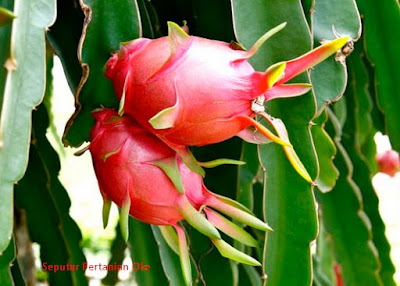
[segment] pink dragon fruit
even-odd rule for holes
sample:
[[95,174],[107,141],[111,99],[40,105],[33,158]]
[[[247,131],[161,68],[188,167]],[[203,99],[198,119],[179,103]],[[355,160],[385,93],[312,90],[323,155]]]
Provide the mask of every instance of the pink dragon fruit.
[[[93,113],[96,123],[90,134],[91,139],[90,150],[101,193],[108,207],[110,199],[123,209],[121,213],[128,216],[128,212],[134,217],[146,223],[163,226],[171,226],[175,228],[176,232],[172,232],[179,244],[170,246],[180,254],[186,281],[190,284],[190,262],[184,233],[177,222],[185,220],[195,228],[210,238],[222,255],[235,260],[252,265],[261,265],[255,259],[237,250],[222,240],[217,228],[241,242],[254,247],[257,242],[253,237],[238,226],[215,211],[216,209],[240,222],[261,230],[270,230],[269,226],[248,212],[245,207],[227,198],[212,193],[204,186],[202,177],[188,168],[174,151],[153,134],[136,123],[129,116],[120,117],[116,111],[109,109],[100,109]],[[164,227],[162,233],[171,233],[171,229],[167,231]],[[166,239],[167,242],[175,239]]]
[[[112,56],[106,65],[106,76],[112,80],[117,96],[121,101],[124,111],[158,136],[167,144],[173,148],[177,146],[200,146],[220,142],[236,135],[253,143],[259,139],[254,137],[254,127],[264,136],[284,146],[285,151],[296,170],[310,182],[311,179],[292,148],[283,123],[278,119],[274,119],[264,112],[264,101],[280,97],[298,96],[310,90],[310,84],[284,84],[289,80],[325,59],[343,46],[348,38],[340,38],[324,44],[316,49],[294,60],[278,63],[270,67],[264,72],[255,72],[248,60],[267,39],[284,27],[285,23],[271,30],[258,40],[250,50],[244,51],[231,44],[188,35],[175,23],[168,22],[169,36],[153,40],[142,38],[130,42],[122,46],[121,50]],[[262,115],[275,129],[277,136],[255,120],[256,113]]]
[[396,173],[400,171],[400,158],[399,153],[393,150],[388,150],[386,151],[378,154],[377,157],[377,161],[379,168],[379,172],[385,173],[386,174],[392,177],[394,177]]

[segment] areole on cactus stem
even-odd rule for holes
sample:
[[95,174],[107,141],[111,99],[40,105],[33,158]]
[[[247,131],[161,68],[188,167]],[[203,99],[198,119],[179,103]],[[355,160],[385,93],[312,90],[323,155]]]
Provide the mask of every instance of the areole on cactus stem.
[[[276,98],[299,96],[309,91],[312,85],[306,83],[285,84],[291,79],[322,61],[340,49],[347,42],[348,37],[339,38],[324,44],[304,55],[289,61],[277,63],[271,66],[264,72],[256,72],[248,61],[266,40],[285,27],[286,22],[267,32],[247,51],[237,49],[238,45],[187,35],[176,23],[168,22],[169,36],[153,39],[140,38],[124,44],[119,51],[110,58],[106,66],[106,76],[112,80],[116,94],[121,101],[125,113],[129,114],[140,124],[153,132],[167,144],[178,152],[186,164],[190,160],[180,153],[181,146],[201,146],[223,141],[234,136],[238,136],[251,143],[265,143],[271,140],[282,145],[290,161],[299,174],[312,183],[311,178],[292,147],[285,126],[281,120],[273,118],[264,111],[264,102]],[[276,134],[254,119],[258,114],[270,123]],[[193,164],[188,164],[194,170]]]
[[96,122],[90,133],[91,143],[89,149],[91,153],[94,167],[100,190],[105,202],[103,219],[107,222],[110,200],[116,203],[121,209],[121,224],[123,236],[127,238],[127,219],[129,214],[134,217],[146,223],[161,226],[161,231],[170,247],[180,255],[182,267],[186,283],[190,286],[192,278],[188,247],[185,234],[179,222],[185,220],[196,229],[210,238],[212,242],[223,256],[246,264],[260,266],[259,262],[250,256],[239,251],[222,240],[218,229],[242,243],[251,246],[257,246],[257,241],[243,229],[220,214],[226,215],[243,224],[265,231],[271,230],[267,224],[254,216],[251,212],[237,202],[210,192],[205,186],[201,176],[188,168],[182,161],[175,151],[165,144],[156,136],[138,124],[128,116],[120,116],[116,111],[109,109],[100,109],[92,112]]

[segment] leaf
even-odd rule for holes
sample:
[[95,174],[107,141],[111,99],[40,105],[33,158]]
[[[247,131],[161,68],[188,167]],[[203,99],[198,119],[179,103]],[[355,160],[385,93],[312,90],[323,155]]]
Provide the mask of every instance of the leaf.
[[[10,47],[11,29],[11,25],[0,28],[0,117],[1,113],[3,101],[3,96],[5,85],[7,73],[7,69],[5,68],[5,64],[10,55]],[[0,0],[0,6],[10,10],[12,10],[14,1],[12,0]],[[0,134],[0,151],[2,147],[2,140]]]
[[[365,54],[361,48],[356,46],[354,56],[350,58],[350,64],[349,68],[350,76],[353,78],[350,85],[350,90],[353,94],[352,97],[357,110],[352,111],[355,113],[352,119],[357,130],[355,134],[354,143],[357,149],[363,157],[363,159],[370,169],[371,174],[377,173],[378,169],[376,158],[376,146],[374,138],[376,132],[376,128],[381,128],[384,124],[383,116],[378,109],[375,95],[376,97],[373,79],[373,73],[371,74],[371,67],[365,56]],[[357,92],[357,96],[353,93]]]
[[190,251],[198,273],[197,277],[195,281],[199,280],[201,285],[205,283],[208,286],[233,285],[233,272],[230,260],[221,256],[220,252],[212,245],[210,239],[203,235],[193,228],[185,226],[185,228],[188,235]]
[[[239,274],[240,280],[240,284],[238,285],[251,286],[261,286],[262,284],[261,278],[259,273],[257,272],[256,268],[252,267],[248,265],[240,264],[239,269],[240,270]],[[249,282],[244,282],[242,285],[243,278],[246,274],[247,278],[248,276]]]
[[331,1],[323,0],[315,0],[312,14],[312,22],[314,38],[318,41],[333,39],[338,35],[345,36],[350,36],[355,41],[361,36],[361,21],[357,6],[354,0],[335,0]]
[[340,143],[341,131],[341,127],[338,122],[333,113],[329,112],[330,122],[330,135],[333,136],[338,152],[333,163],[342,171],[334,188],[326,194],[317,193],[317,198],[322,214],[324,226],[328,234],[331,235],[336,258],[337,262],[341,265],[344,282],[348,286],[357,285],[383,285],[378,275],[379,265],[376,249],[372,242],[371,224],[362,207],[362,197],[359,188],[352,179],[353,173],[353,167],[346,151]]
[[367,71],[362,59],[362,55],[358,49],[349,60],[349,87],[346,92],[345,96],[348,108],[347,119],[343,132],[343,144],[347,151],[354,166],[353,179],[360,189],[363,199],[364,210],[371,222],[372,234],[374,244],[378,251],[381,266],[379,272],[384,286],[395,285],[394,277],[395,269],[390,257],[390,245],[385,235],[385,226],[379,212],[379,199],[372,185],[372,177],[375,172],[371,172],[367,164],[367,160],[362,153],[362,147],[366,142],[367,136],[373,136],[375,132],[370,114],[372,107],[372,102],[367,88],[368,82]]
[[[364,63],[367,69],[368,73],[369,81],[368,90],[371,96],[372,101],[373,105],[371,113],[371,115],[374,127],[379,131],[384,134],[388,132],[385,130],[386,120],[385,116],[381,109],[378,99],[377,91],[375,85],[376,85],[375,80],[375,69],[372,63],[365,57],[363,57]],[[364,43],[364,50],[365,48],[365,41]]]
[[[108,262],[108,265],[113,265],[115,262],[115,265],[122,265],[125,257],[125,251],[127,247],[127,245],[125,241],[122,236],[121,231],[119,224],[117,224],[115,230],[116,235],[112,243],[110,253],[111,251],[111,256]],[[107,271],[107,276],[102,279],[102,283],[105,285],[114,285],[119,281],[118,274],[118,272],[120,271],[111,269]]]
[[345,124],[347,115],[347,110],[346,101],[344,100],[340,100],[336,102],[335,103],[332,107],[336,117],[340,125],[341,126],[343,126]]
[[78,86],[82,76],[82,69],[78,60],[77,53],[79,43],[82,33],[82,29],[84,22],[85,16],[79,5],[79,0],[57,0],[57,18],[53,25],[50,28],[46,35],[49,42],[56,54],[61,60],[66,77],[71,90],[74,93]]
[[[232,18],[231,11],[231,4],[229,0],[222,0],[218,1],[210,0],[192,0],[192,13],[196,18],[193,26],[195,34],[199,36],[211,39],[222,40],[220,41],[230,42],[235,39],[233,28]],[[192,29],[189,21],[189,31],[193,30]]]
[[[58,265],[69,263],[75,265],[82,265],[85,259],[81,246],[82,237],[79,229],[76,224],[69,215],[69,211],[71,203],[65,190],[62,186],[58,179],[58,175],[60,168],[60,164],[57,154],[52,148],[46,137],[46,132],[49,125],[49,121],[44,104],[41,104],[33,114],[33,124],[32,133],[34,145],[31,146],[30,158],[28,170],[23,178],[16,187],[15,199],[17,207],[23,208],[27,215],[28,227],[32,240],[38,242],[41,247],[42,262],[47,264]],[[87,285],[87,281],[83,271],[79,270],[63,274],[50,272],[49,276],[51,283],[63,283],[66,281],[74,281],[75,285]],[[51,94],[52,79],[51,75],[52,59],[52,54],[47,54],[46,89],[46,98],[48,99]]]
[[301,2],[304,13],[307,20],[308,25],[311,26],[311,14],[313,10],[314,1],[312,0],[302,0]]
[[[94,122],[90,114],[92,110],[100,106],[117,108],[118,104],[111,82],[104,77],[103,68],[112,53],[118,50],[120,43],[135,39],[141,36],[141,22],[136,1],[119,0],[117,1],[108,1],[104,0],[98,1],[89,0],[87,1],[80,1],[81,8],[85,14],[85,20],[82,29],[82,46],[78,48],[78,59],[83,71],[80,83],[70,83],[70,86],[78,86],[75,92],[76,106],[76,111],[67,124],[63,139],[65,144],[74,146],[78,146],[84,142],[89,140],[89,132]],[[64,22],[59,24],[64,27],[69,25],[71,19],[64,19]],[[63,63],[68,66],[66,59]]]
[[[264,215],[275,232],[268,234],[264,254],[263,274],[268,274],[268,285],[311,285],[311,264],[309,243],[316,238],[317,226],[315,206],[311,185],[302,178],[294,171],[280,147],[273,144],[259,146],[259,154],[262,166],[266,169],[266,176],[264,202]],[[251,2],[240,0],[232,0],[236,32],[236,36],[245,47],[249,47],[268,29],[282,22],[287,22],[287,27],[268,41],[251,60],[256,70],[263,70],[268,66],[277,62],[291,59],[310,51],[310,35],[299,2],[275,1]],[[309,122],[316,112],[313,96],[309,93],[300,97],[271,101],[268,105],[268,112],[277,117],[281,118],[288,130],[291,142],[298,142],[293,146],[313,179],[316,175],[317,171],[316,161],[309,129]],[[301,82],[307,82],[307,78],[303,75],[296,78]]]
[[313,277],[313,281],[312,285],[315,286],[329,286],[334,285],[333,282],[328,281],[327,277],[324,274],[317,271],[318,269],[318,256],[317,258],[314,254],[313,259],[313,270],[314,268]]
[[25,1],[16,0],[14,13],[19,16],[13,22],[11,41],[11,55],[9,59],[8,72],[5,89],[0,124],[0,140],[3,146],[0,152],[0,193],[3,197],[0,201],[0,211],[3,215],[0,218],[1,229],[0,234],[0,254],[6,247],[11,237],[12,223],[12,199],[13,185],[23,176],[27,165],[31,124],[31,111],[33,107],[39,104],[44,94],[45,86],[45,54],[44,33],[46,28],[55,20],[55,1],[33,0],[27,5]]
[[[256,144],[250,144],[243,141],[240,160],[246,162],[246,165],[240,166],[238,168],[238,181],[236,195],[238,202],[242,204],[253,212],[254,206],[262,208],[262,199],[258,200],[254,198],[254,191],[253,186],[260,171],[260,164],[258,159],[257,148],[258,148]],[[238,274],[239,285],[250,285],[247,283],[252,283],[252,285],[261,285],[261,279],[260,275],[253,267],[246,265],[235,263],[233,268]],[[234,241],[234,247],[242,251],[245,251],[245,246],[237,241]],[[259,253],[264,242],[264,233],[262,233],[262,239],[258,242],[259,244],[256,251]],[[262,219],[262,215],[257,217]]]
[[257,175],[260,170],[260,164],[258,160],[257,153],[257,145],[243,142],[242,148],[242,152],[240,160],[246,162],[246,164],[242,166],[239,166],[238,171],[237,201],[245,206],[250,210],[253,210],[254,201],[253,196],[253,184],[255,179]]
[[22,277],[21,268],[19,265],[19,264],[18,260],[14,260],[13,264],[11,267],[11,271],[13,278],[15,286],[16,285],[24,285],[25,281],[23,275]]
[[400,26],[400,9],[398,1],[394,0],[383,1],[382,3],[370,0],[358,1],[360,11],[363,16],[363,23],[365,31],[365,48],[368,58],[375,67],[375,86],[379,105],[385,115],[386,121],[386,127],[393,149],[400,151],[400,130],[398,127],[400,120],[400,114],[397,107],[400,106],[400,87],[398,83],[398,71],[397,67],[400,66],[400,55],[397,48],[400,37],[400,30],[390,28]]
[[[50,124],[48,115],[46,110],[45,103],[42,103],[33,114],[33,127],[32,132],[36,149],[41,159],[47,175],[48,176],[46,186],[56,209],[61,222],[60,229],[65,240],[69,258],[72,264],[77,265],[81,264],[86,261],[81,245],[82,240],[82,236],[79,228],[69,214],[71,203],[67,193],[58,178],[60,167],[60,162],[57,154],[50,144],[46,136],[47,129]],[[47,60],[45,102],[49,100],[52,94],[52,77],[53,53],[47,52]],[[87,280],[83,271],[72,271],[73,279],[76,285],[87,285]]]
[[[28,228],[31,240],[38,243],[41,247],[41,261],[43,265],[65,265],[70,262],[70,258],[68,242],[61,228],[62,220],[46,185],[49,179],[46,175],[46,167],[44,166],[39,153],[36,147],[33,144],[30,149],[30,154],[28,168],[22,180],[21,179],[15,189],[15,204],[18,209],[25,211],[27,219]],[[64,284],[72,285],[73,281],[72,276],[74,272],[68,271],[57,271],[59,272],[46,271],[45,267],[42,269],[48,273],[49,283],[53,285]]]
[[[314,280],[317,280],[319,283],[319,285],[327,285],[325,286],[335,285],[336,283],[334,268],[335,259],[332,244],[332,237],[326,232],[323,224],[320,224],[319,232],[317,240],[317,248],[316,253],[314,256]],[[322,217],[319,218],[322,219]]]
[[129,242],[132,260],[133,264],[135,262],[151,265],[149,271],[135,271],[135,279],[138,285],[149,286],[167,285],[168,282],[161,263],[156,240],[153,235],[151,226],[130,217],[129,222]]
[[324,128],[326,121],[329,119],[325,110],[318,118],[313,121],[316,123],[311,129],[313,137],[318,158],[319,168],[319,174],[316,183],[319,190],[324,193],[330,191],[334,186],[339,175],[339,171],[332,162],[336,154],[336,148],[332,140],[327,133]]
[[[315,0],[311,14],[312,32],[316,43],[336,38],[342,36],[350,36],[350,41],[357,41],[361,34],[361,21],[356,4],[354,0],[336,0],[332,1],[322,0]],[[313,89],[317,100],[317,109],[319,114],[325,106],[337,101],[343,94],[345,90],[347,82],[347,75],[344,57],[342,63],[336,60],[334,55],[327,60],[314,68],[311,72],[311,81],[313,85]]]
[[177,235],[179,243],[179,254],[183,276],[185,281],[185,284],[189,286],[192,285],[193,280],[192,279],[191,263],[188,244],[187,245],[187,240],[186,235],[184,229],[180,226],[175,226],[175,228]]
[[373,129],[369,135],[366,139],[365,143],[361,146],[361,151],[363,155],[365,161],[371,173],[372,174],[376,174],[378,171],[378,165],[376,160],[377,148],[376,143],[374,138],[377,131],[376,129]]
[[353,179],[360,189],[363,199],[364,210],[371,223],[372,233],[372,240],[378,252],[378,257],[380,261],[379,274],[384,286],[396,285],[394,278],[395,268],[390,256],[390,251],[391,247],[385,233],[385,225],[379,211],[379,199],[372,185],[372,176],[367,165],[356,151],[344,141],[343,143],[345,147],[349,151],[348,153],[353,163],[354,169]]
[[168,280],[170,285],[176,286],[185,285],[180,262],[179,257],[167,244],[162,235],[160,229],[156,226],[151,226],[155,240],[156,240],[158,247],[159,254],[164,272]]
[[157,35],[158,37],[157,25],[159,25],[156,13],[155,13],[153,5],[150,1],[144,0],[137,0],[139,10],[140,14],[141,23],[142,31],[142,37],[153,39]]
[[0,7],[0,27],[5,26],[11,23],[12,21],[16,16],[15,14],[14,14],[9,10],[2,7]]
[[354,134],[353,143],[358,152],[361,151],[361,147],[366,143],[367,139],[371,134],[375,135],[375,130],[372,116],[370,115],[373,108],[373,103],[369,89],[369,77],[367,69],[364,63],[365,56],[362,50],[362,45],[355,45],[356,49],[353,54],[349,59],[349,64],[348,68],[349,72],[349,84],[346,92],[347,120],[344,126],[351,125],[355,130],[348,130]]
[[331,57],[314,68],[310,73],[310,77],[313,87],[313,91],[316,98],[317,102],[318,113],[321,113],[325,106],[328,106],[335,102],[341,98],[346,88],[347,82],[347,75],[346,66],[341,65],[339,62],[335,61],[335,56],[331,56]]
[[4,251],[0,256],[0,281],[1,281],[3,285],[14,285],[14,283],[11,271],[12,264],[16,257],[16,253],[14,239],[12,239],[9,244]]

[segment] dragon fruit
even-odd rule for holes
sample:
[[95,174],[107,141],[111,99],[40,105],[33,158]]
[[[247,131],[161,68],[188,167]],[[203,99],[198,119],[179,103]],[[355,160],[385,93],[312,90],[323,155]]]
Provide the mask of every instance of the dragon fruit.
[[379,168],[379,172],[381,172],[393,177],[397,174],[396,173],[400,171],[400,158],[399,153],[393,150],[387,150],[377,155],[377,161]]
[[[172,235],[174,239],[165,238],[167,242],[178,241],[177,245],[171,244],[171,248],[177,251],[181,257],[182,267],[186,281],[190,284],[191,277],[189,256],[184,232],[178,222],[185,220],[199,231],[208,236],[223,256],[252,265],[261,265],[255,259],[237,250],[222,240],[217,228],[228,235],[245,244],[252,246],[257,244],[256,240],[240,227],[216,212],[216,210],[233,218],[237,221],[265,231],[270,229],[268,225],[251,214],[245,207],[234,201],[211,192],[206,188],[200,175],[190,170],[170,147],[163,143],[160,139],[127,116],[119,116],[116,111],[109,109],[102,109],[92,112],[96,122],[90,133],[91,141],[89,149],[91,153],[99,187],[107,210],[110,200],[122,208],[121,215],[127,221],[128,214],[146,223],[162,226],[162,233]],[[167,228],[172,226],[177,232]],[[124,229],[124,236],[128,235]]]
[[[312,87],[308,84],[284,84],[289,80],[320,62],[341,48],[348,41],[347,37],[337,39],[327,43],[300,57],[290,61],[278,63],[270,67],[264,72],[255,72],[248,60],[266,40],[284,27],[285,23],[271,30],[258,40],[249,51],[239,50],[238,45],[187,35],[176,23],[168,22],[169,36],[152,40],[144,38],[137,39],[123,45],[120,50],[111,57],[106,66],[106,76],[112,80],[116,94],[120,100],[125,113],[129,114],[140,124],[153,132],[172,148],[179,146],[200,146],[220,142],[236,135],[252,143],[265,142],[267,138],[284,146],[285,152],[295,168],[306,180],[312,181],[290,144],[286,129],[282,122],[269,116],[264,110],[264,101],[276,98],[296,96],[306,93]],[[275,129],[276,135],[253,118],[258,114],[265,118]],[[254,135],[254,128],[261,133],[262,137]]]

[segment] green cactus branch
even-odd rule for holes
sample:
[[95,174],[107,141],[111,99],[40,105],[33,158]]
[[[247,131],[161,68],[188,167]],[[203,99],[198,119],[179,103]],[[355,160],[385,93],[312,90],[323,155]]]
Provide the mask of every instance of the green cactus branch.
[[[0,31],[0,65],[1,63],[0,72],[0,117],[2,112],[3,98],[4,91],[7,74],[7,70],[5,64],[10,55],[10,50],[11,28],[11,24],[1,28]],[[0,5],[12,11],[13,7],[13,0],[1,0]],[[0,143],[2,140],[0,135],[0,137]]]
[[160,230],[156,226],[152,226],[151,228],[155,239],[157,243],[162,266],[164,273],[167,278],[170,286],[171,285],[184,286],[185,284],[184,279],[182,273],[178,255],[169,246],[166,242],[162,235]]
[[130,217],[129,222],[129,245],[131,256],[133,262],[142,263],[151,267],[149,271],[137,271],[135,277],[139,285],[147,285],[152,286],[163,285],[167,285],[168,283],[167,277],[168,273],[164,273],[161,258],[158,253],[158,249],[157,242],[153,234],[151,226],[134,219]]
[[[361,34],[361,19],[356,5],[354,0],[337,0],[333,1],[321,0],[314,0],[311,10],[311,26],[315,43],[314,45],[325,41],[343,36],[350,36],[349,46],[347,48],[351,53],[351,45],[358,40]],[[346,89],[347,79],[347,74],[345,60],[346,54],[337,54],[314,68],[310,73],[311,81],[313,85],[313,89],[317,102],[318,113],[321,113],[324,107],[340,99]],[[334,9],[329,7],[335,7]]]
[[[11,49],[10,56],[7,60],[7,68],[8,72],[6,81],[0,123],[0,140],[2,147],[0,151],[0,192],[2,196],[0,203],[1,216],[0,221],[2,228],[0,232],[0,254],[6,247],[11,237],[13,216],[13,186],[23,175],[27,167],[31,127],[31,112],[34,107],[39,104],[44,95],[45,87],[45,30],[55,19],[55,1],[33,0],[29,5],[25,5],[25,1],[15,0],[14,13],[18,16],[13,22],[11,40]],[[34,7],[42,7],[40,14]]]
[[[291,168],[281,151],[279,147],[273,145],[259,146],[259,155],[263,166],[266,170],[266,175],[264,201],[264,213],[274,232],[268,235],[264,255],[265,259],[263,269],[269,278],[263,282],[272,285],[292,284],[301,281],[301,285],[308,285],[311,281],[311,265],[309,243],[316,237],[316,215],[313,195],[311,185],[292,172]],[[303,13],[298,6],[292,5],[287,1],[265,1],[263,5],[256,3],[250,5],[241,1],[232,1],[237,37],[244,46],[248,46],[268,29],[282,22],[288,22],[287,27],[268,41],[252,59],[255,68],[261,70],[275,62],[293,58],[297,55],[310,49],[310,35]],[[292,142],[302,139],[304,149],[295,149],[312,177],[316,177],[316,166],[315,155],[309,130],[309,121],[314,117],[315,109],[314,100],[311,94],[284,102],[272,102],[267,106],[272,115],[280,118],[284,121],[287,128]],[[304,262],[300,265],[286,262],[300,260]],[[289,103],[292,108],[289,113],[286,107]],[[295,106],[302,106],[301,110],[296,110]],[[250,24],[247,15],[252,15]],[[248,25],[252,26],[251,30],[247,29]],[[308,81],[303,77],[301,81]]]
[[398,95],[400,92],[400,88],[398,82],[398,72],[397,68],[400,64],[400,56],[397,48],[400,37],[400,30],[396,28],[400,26],[400,9],[399,2],[395,0],[391,0],[380,3],[369,0],[365,1],[356,1],[364,18],[365,33],[364,37],[366,54],[368,58],[374,66],[375,72],[374,76],[375,88],[379,105],[386,118],[386,130],[391,140],[394,149],[400,152],[400,128],[398,128],[400,121],[400,115],[396,108],[400,103],[400,99]]
[[0,256],[0,280],[3,284],[8,285],[13,285],[14,280],[12,276],[11,268],[13,263],[16,258],[15,247],[14,239],[12,239],[7,247],[4,251]]
[[[101,105],[108,107],[118,107],[117,99],[109,94],[113,94],[113,88],[110,81],[105,80],[103,68],[111,53],[119,49],[121,43],[140,37],[142,33],[141,21],[136,1],[119,0],[111,2],[107,1],[79,1],[81,8],[85,15],[85,19],[79,33],[81,33],[80,40],[81,45],[78,45],[78,59],[82,69],[82,78],[79,79],[79,83],[75,82],[76,78],[69,78],[71,82],[69,86],[75,86],[75,103],[76,109],[74,115],[69,119],[63,139],[65,145],[77,146],[81,145],[84,141],[88,141],[89,131],[94,122],[90,114],[90,112]],[[57,46],[61,46],[62,38],[53,37],[52,43]],[[68,28],[60,24],[59,30]],[[74,12],[77,18],[81,18],[78,12]],[[100,41],[103,45],[97,45]],[[65,21],[64,25],[69,25]],[[68,54],[67,50],[64,54]]]
[[329,192],[335,186],[337,179],[339,175],[339,171],[333,163],[333,160],[336,155],[337,151],[333,141],[330,137],[325,130],[325,124],[328,119],[327,111],[324,111],[319,117],[314,120],[315,125],[311,129],[313,137],[318,158],[319,168],[319,174],[316,180],[317,187],[322,193]]
[[[48,178],[43,176],[46,172],[45,167],[42,162],[39,153],[35,146],[31,146],[29,166],[24,178],[20,181],[15,191],[15,201],[17,208],[22,209],[26,212],[28,227],[31,239],[41,245],[41,261],[47,265],[65,265],[70,262],[70,257],[68,243],[60,227],[62,221],[60,215],[57,215],[57,210],[49,191],[46,187]],[[72,272],[64,271],[60,272],[49,272],[49,279],[50,283],[66,283],[73,284]]]
[[341,127],[334,114],[330,111],[329,115],[330,121],[329,132],[334,139],[338,152],[334,162],[335,166],[341,170],[339,177],[335,186],[330,192],[323,194],[317,192],[317,198],[321,209],[324,226],[328,234],[331,236],[337,262],[341,265],[345,285],[382,285],[381,279],[378,275],[379,266],[379,262],[376,249],[372,242],[372,234],[370,226],[370,222],[362,207],[362,196],[360,190],[353,180],[353,166],[348,155],[340,142],[341,132]]
[[364,145],[369,134],[374,135],[374,130],[372,120],[369,114],[372,108],[372,101],[368,92],[368,80],[367,71],[364,65],[361,51],[359,48],[349,60],[349,85],[345,95],[347,108],[347,118],[346,123],[343,129],[343,144],[354,166],[353,177],[355,183],[359,186],[363,199],[363,204],[365,212],[371,222],[373,242],[378,252],[381,265],[379,271],[383,285],[395,285],[394,277],[395,269],[390,257],[390,245],[385,234],[385,225],[379,213],[379,200],[372,184],[372,175],[374,174],[367,165],[366,160],[362,152],[362,146]]
[[[334,253],[332,243],[332,237],[325,230],[323,223],[319,224],[319,232],[317,240],[317,246],[316,253],[313,258],[314,264],[313,263],[314,277],[314,283],[321,286],[325,285],[328,286],[333,285],[337,285],[338,283],[334,273],[335,261]],[[322,219],[321,214],[318,218]]]
[[[127,247],[127,245],[122,236],[119,224],[115,227],[115,232],[116,234],[111,246],[110,253],[111,251],[111,256],[108,263],[109,265],[113,265],[114,263],[117,265],[122,265],[125,257],[125,251]],[[107,272],[107,276],[102,279],[102,283],[105,285],[114,285],[118,282],[119,282],[118,274],[118,270],[110,270],[108,271]]]

